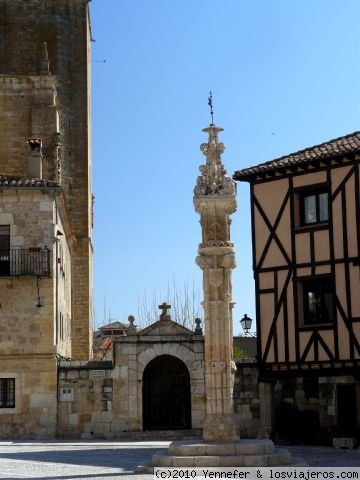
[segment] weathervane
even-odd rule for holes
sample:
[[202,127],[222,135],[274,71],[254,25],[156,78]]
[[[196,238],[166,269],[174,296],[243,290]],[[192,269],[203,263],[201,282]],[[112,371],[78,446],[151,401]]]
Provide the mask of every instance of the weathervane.
[[211,125],[214,125],[213,116],[213,111],[212,96],[212,92],[210,89],[208,100],[208,104],[210,108],[211,119],[212,121],[211,120]]

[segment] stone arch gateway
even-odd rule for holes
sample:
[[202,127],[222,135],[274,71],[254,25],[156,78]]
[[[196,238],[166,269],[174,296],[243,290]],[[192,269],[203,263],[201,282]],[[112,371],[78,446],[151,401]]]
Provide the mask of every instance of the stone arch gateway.
[[143,430],[164,430],[191,429],[191,396],[190,377],[188,369],[183,361],[171,355],[161,355],[150,361],[144,370],[143,375]]
[[[141,431],[145,430],[194,429],[201,429],[203,425],[205,410],[204,353],[204,338],[202,334],[196,333],[171,320],[170,315],[162,315],[158,321],[139,331],[129,332],[127,336],[119,337],[114,343],[114,377],[118,376],[118,380],[114,380],[114,394],[112,406],[112,414],[116,420],[116,429],[123,431]],[[158,421],[147,423],[147,409],[155,409],[155,401],[150,400],[150,406],[145,392],[147,388],[155,388],[159,384],[165,396],[172,397],[171,390],[167,386],[165,381],[156,380],[154,387],[155,373],[151,371],[153,365],[157,376],[161,370],[164,378],[169,377],[173,390],[176,390],[175,381],[172,377],[179,369],[188,373],[188,386],[185,391],[190,392],[190,400],[186,400],[191,414],[186,414],[186,421],[181,423],[168,420],[166,424],[162,424]],[[182,385],[186,384],[185,375],[181,381]],[[150,387],[143,386],[143,382],[150,383]],[[162,362],[163,357],[167,357],[167,362]],[[171,363],[171,371],[166,372],[170,367],[169,358]]]

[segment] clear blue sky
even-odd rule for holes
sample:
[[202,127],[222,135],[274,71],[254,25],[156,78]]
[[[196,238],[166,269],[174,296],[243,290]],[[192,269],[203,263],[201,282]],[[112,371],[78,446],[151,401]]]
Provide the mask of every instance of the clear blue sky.
[[[92,60],[93,183],[95,198],[94,255],[94,290],[96,323],[102,325],[104,318],[104,297],[112,320],[126,321],[129,314],[138,315],[138,300],[146,291],[149,298],[155,291],[164,298],[168,283],[175,278],[178,286],[194,282],[201,291],[201,272],[194,262],[201,233],[192,200],[199,165],[205,161],[198,146],[207,139],[201,130],[211,122],[207,103],[208,90],[212,90],[216,124],[224,128],[222,139],[226,146],[223,161],[229,173],[358,130],[360,115],[360,38],[359,33],[360,3],[356,0],[168,0],[93,0],[90,5],[93,31]],[[234,332],[240,333],[239,321],[244,313],[255,318],[255,304],[251,257],[249,186],[240,182],[238,186],[238,211],[233,215],[232,236],[237,252],[237,267],[233,274]]]

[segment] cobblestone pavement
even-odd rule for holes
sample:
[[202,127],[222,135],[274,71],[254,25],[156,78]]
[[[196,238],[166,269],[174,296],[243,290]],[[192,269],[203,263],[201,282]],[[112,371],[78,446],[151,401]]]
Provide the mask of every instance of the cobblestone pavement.
[[[153,475],[133,475],[133,469],[138,465],[149,464],[151,457],[155,452],[168,446],[169,442],[155,441],[113,442],[109,441],[75,442],[12,442],[0,441],[0,479],[14,480],[20,479],[75,480],[95,480],[99,479],[110,480],[139,480],[152,479]],[[311,466],[319,466],[360,467],[360,450],[338,450],[328,447],[311,447],[293,446],[287,448],[297,457],[301,457]]]

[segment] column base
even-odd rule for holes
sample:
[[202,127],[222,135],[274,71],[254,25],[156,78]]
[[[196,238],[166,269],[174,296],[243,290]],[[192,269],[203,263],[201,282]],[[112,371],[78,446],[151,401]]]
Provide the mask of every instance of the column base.
[[229,442],[201,441],[173,442],[166,453],[161,452],[152,456],[152,466],[138,466],[135,471],[139,473],[154,474],[154,468],[190,468],[197,472],[200,478],[203,478],[203,468],[205,467],[213,469],[237,467],[267,467],[271,466],[284,467],[307,467],[307,463],[300,459],[293,458],[287,450],[275,448],[273,442],[269,440],[263,440],[246,439]]
[[210,441],[230,441],[239,440],[240,436],[239,420],[238,415],[234,414],[230,414],[226,415],[206,415],[206,417],[203,426],[203,439]]

